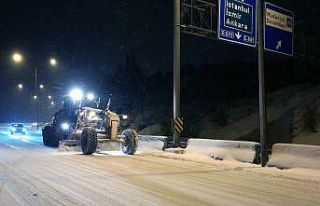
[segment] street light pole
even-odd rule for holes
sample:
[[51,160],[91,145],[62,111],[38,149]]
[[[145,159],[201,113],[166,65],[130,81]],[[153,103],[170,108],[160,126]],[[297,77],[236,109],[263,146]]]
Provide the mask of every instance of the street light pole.
[[[43,89],[45,87],[41,84],[42,85],[38,85],[38,70],[37,66],[35,67],[34,68],[34,81],[35,91],[34,99],[36,102],[36,116],[37,130],[38,128],[39,119],[40,101],[39,94],[39,90],[38,86],[40,86],[40,89]],[[11,56],[13,62],[17,64],[19,64],[23,62],[23,57],[20,53],[16,52]],[[57,59],[55,58],[51,58],[49,59],[49,63],[52,67],[56,67],[58,63]],[[20,84],[18,86],[19,89],[22,89],[24,85]],[[32,59],[32,56],[31,57]]]
[[35,96],[37,97],[36,102],[36,116],[37,130],[38,130],[39,110],[39,103],[40,99],[39,101],[38,90],[38,69],[39,68],[35,67],[34,72],[35,88]]
[[[173,53],[174,59],[174,70],[173,74],[174,78],[173,93],[173,115],[174,121],[179,117],[181,117],[181,112],[180,105],[181,107],[180,96],[180,63],[181,59],[180,55],[181,51],[181,43],[180,22],[180,17],[181,13],[180,8],[181,0],[175,0],[174,3],[174,49]],[[173,141],[174,147],[179,147],[180,145],[180,133],[173,127]]]

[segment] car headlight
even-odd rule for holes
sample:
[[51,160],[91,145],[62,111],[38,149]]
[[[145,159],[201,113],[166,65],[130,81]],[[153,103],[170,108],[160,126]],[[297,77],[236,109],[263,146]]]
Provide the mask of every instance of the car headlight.
[[16,131],[16,128],[12,127],[14,128],[11,128],[11,131],[14,132]]
[[26,132],[26,129],[24,128],[21,130],[24,132]]
[[62,129],[65,130],[69,130],[70,126],[68,123],[62,123],[61,126]]

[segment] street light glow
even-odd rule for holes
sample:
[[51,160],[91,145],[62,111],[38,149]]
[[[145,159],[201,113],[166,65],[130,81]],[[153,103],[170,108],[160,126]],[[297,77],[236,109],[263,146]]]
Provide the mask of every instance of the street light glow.
[[87,95],[87,99],[90,101],[93,101],[95,97],[96,96],[92,93],[88,93]]
[[18,88],[21,89],[23,89],[23,85],[22,84],[18,84]]
[[76,88],[72,90],[71,91],[69,94],[69,95],[72,99],[74,101],[78,101],[82,100],[83,96],[83,93],[80,89]]
[[35,94],[33,97],[34,101],[35,100],[38,98]]
[[48,99],[52,99],[52,96],[50,95],[49,94]]
[[23,59],[22,55],[19,53],[14,53],[12,56],[12,60],[16,63],[21,63]]
[[44,87],[43,83],[42,85],[41,83],[39,86],[40,89],[43,89]]
[[51,58],[50,61],[49,61],[51,66],[56,66],[57,64],[57,60],[55,58]]
[[51,101],[51,105],[53,106],[55,104],[54,101]]

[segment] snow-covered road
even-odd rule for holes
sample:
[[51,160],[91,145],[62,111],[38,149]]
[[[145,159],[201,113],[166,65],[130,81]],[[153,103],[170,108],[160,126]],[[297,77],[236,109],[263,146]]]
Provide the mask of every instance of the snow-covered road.
[[272,168],[262,169],[255,165],[239,163],[197,161],[179,159],[177,155],[167,155],[163,153],[142,153],[135,156],[111,156],[105,155],[87,156],[71,153],[62,153],[43,146],[40,136],[35,134],[24,136],[12,136],[7,133],[5,128],[0,128],[0,206],[29,205],[135,205],[304,205],[320,205],[320,179],[316,176],[309,177],[306,172],[292,174],[287,171],[283,171]]

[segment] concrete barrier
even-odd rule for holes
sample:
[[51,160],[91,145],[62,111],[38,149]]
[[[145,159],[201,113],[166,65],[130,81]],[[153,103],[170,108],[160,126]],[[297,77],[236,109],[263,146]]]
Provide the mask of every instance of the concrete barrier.
[[166,148],[167,144],[167,139],[169,139],[165,136],[160,136],[142,135],[138,135],[138,151],[146,151],[144,152],[151,151],[158,151],[163,150]]
[[268,165],[270,167],[276,167],[281,169],[298,168],[315,169],[320,170],[320,146],[305,145],[293,144],[275,144],[272,148],[272,153],[269,160]]
[[185,154],[191,154],[209,156],[215,159],[222,160],[231,159],[243,162],[256,163],[260,163],[259,152],[260,148],[260,144],[255,142],[230,141],[222,140],[200,139],[188,139],[188,145],[186,149]]

